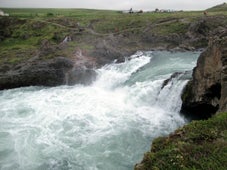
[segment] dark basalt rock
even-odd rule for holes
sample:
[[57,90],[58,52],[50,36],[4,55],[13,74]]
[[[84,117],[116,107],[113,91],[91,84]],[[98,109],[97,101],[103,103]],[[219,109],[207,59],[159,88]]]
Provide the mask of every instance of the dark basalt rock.
[[73,62],[69,60],[62,57],[60,57],[47,61],[43,61],[29,62],[21,64],[16,67],[12,70],[10,70],[2,74],[0,74],[0,89],[6,89],[19,87],[30,86],[37,86],[41,85],[46,86],[51,86],[60,85],[65,83],[65,73],[70,69],[73,67]]
[[119,37],[110,36],[108,37],[97,40],[95,47],[90,53],[89,55],[96,59],[96,63],[98,66],[102,66],[108,63],[112,63],[115,60],[117,60],[117,62],[121,62],[124,61],[126,55],[127,56],[128,56],[137,51],[136,50],[128,52],[127,48],[121,48],[125,46],[119,41],[121,41],[121,37],[119,40]]
[[166,79],[163,83],[161,89],[163,89],[170,81],[171,83],[171,80],[177,77],[182,74],[184,73],[181,72],[177,72],[173,73],[170,77],[171,78]]
[[181,112],[187,116],[195,118],[207,118],[216,113],[217,112],[223,112],[227,111],[227,81],[226,77],[227,73],[226,69],[227,67],[227,63],[225,62],[227,57],[227,29],[218,37],[213,38],[215,39],[210,40],[208,48],[201,54],[197,62],[197,66],[193,71],[193,79],[188,83],[183,92],[182,97],[183,104],[182,105]]
[[187,80],[191,77],[192,72],[190,71],[185,71],[183,72],[177,72],[173,73],[170,77],[163,82],[162,85],[161,89],[162,89],[167,85],[174,79],[178,79]]
[[52,86],[63,85],[68,83],[69,85],[73,85],[77,83],[88,84],[92,82],[93,78],[94,77],[95,77],[94,71],[86,69],[86,68],[83,69],[81,68],[78,70],[74,68],[74,63],[72,60],[62,57],[57,57],[57,58],[46,61],[41,61],[29,62],[18,65],[15,70],[9,70],[5,72],[1,72],[0,75],[0,90],[20,87],[31,86]]

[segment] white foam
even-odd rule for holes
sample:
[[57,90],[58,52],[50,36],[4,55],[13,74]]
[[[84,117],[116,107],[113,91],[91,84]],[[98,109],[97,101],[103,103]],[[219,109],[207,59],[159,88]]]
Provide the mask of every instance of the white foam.
[[[155,80],[149,79],[142,81],[135,81],[127,84],[127,81],[138,75],[142,69],[145,73],[147,68],[141,68],[149,63],[152,58],[144,53],[138,53],[123,63],[115,63],[105,66],[97,71],[99,74],[97,81],[90,86],[77,85],[72,87],[67,86],[63,86],[52,88],[39,88],[33,87],[2,91],[0,95],[0,139],[5,139],[12,144],[7,147],[0,145],[0,150],[7,153],[0,153],[0,157],[5,156],[4,160],[0,160],[0,169],[75,169],[132,169],[133,165],[140,159],[145,151],[149,149],[151,139],[160,135],[167,134],[186,122],[178,115],[180,104],[180,93],[186,82],[185,80],[172,80],[172,84],[168,84],[162,91],[161,88],[164,78],[171,74],[159,76]],[[6,137],[1,132],[8,133],[11,137]],[[181,68],[183,63],[180,63]]]

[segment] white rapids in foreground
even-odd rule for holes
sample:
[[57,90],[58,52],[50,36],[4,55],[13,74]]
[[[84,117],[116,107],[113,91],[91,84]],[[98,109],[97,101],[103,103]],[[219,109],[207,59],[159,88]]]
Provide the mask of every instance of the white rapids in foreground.
[[[35,87],[31,87],[0,91],[0,170],[7,170],[109,170],[126,170],[133,169],[133,166],[142,159],[143,153],[149,150],[152,139],[161,135],[166,135],[186,123],[183,117],[178,114],[181,106],[180,94],[187,81],[187,77],[183,73],[185,71],[192,70],[196,63],[199,53],[185,52],[169,53],[171,52],[139,52],[128,59],[123,63],[114,63],[103,67],[97,70],[98,74],[98,78],[92,85],[88,86],[79,85],[73,86],[62,86],[51,88]],[[171,79],[162,89],[163,82],[176,72],[182,72],[182,73]]]

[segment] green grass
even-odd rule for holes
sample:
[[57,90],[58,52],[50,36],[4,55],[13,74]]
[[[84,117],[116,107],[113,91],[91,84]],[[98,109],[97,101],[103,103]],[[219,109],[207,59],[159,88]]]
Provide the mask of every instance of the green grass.
[[[2,19],[8,21],[8,25],[0,28],[0,64],[4,61],[8,62],[7,58],[16,58],[22,50],[24,56],[29,49],[40,50],[43,40],[48,40],[51,45],[58,46],[63,40],[66,35],[74,35],[76,40],[74,49],[78,47],[86,50],[90,50],[94,48],[94,44],[92,45],[95,39],[113,34],[125,34],[135,39],[138,37],[142,37],[145,31],[149,34],[164,35],[177,34],[181,33],[183,34],[187,31],[188,27],[191,22],[199,20],[204,17],[202,11],[181,12],[167,13],[154,13],[132,14],[124,14],[119,11],[98,10],[84,9],[10,9],[6,8],[2,11],[9,13],[10,17],[0,17],[0,23]],[[209,16],[216,16],[218,15],[227,16],[227,12],[221,12],[209,12]],[[69,45],[68,50],[71,51],[66,53],[67,49],[63,49],[62,55],[66,54],[71,54],[73,46]],[[53,50],[52,54],[48,54],[50,58],[55,56],[55,52]],[[89,29],[92,29],[96,34],[89,33]],[[56,50],[57,54],[61,54],[60,50]],[[215,22],[214,27],[215,28],[217,24]],[[2,40],[1,36],[4,35]],[[16,61],[23,61],[21,60],[15,60]]]
[[26,19],[26,22],[21,24],[10,25],[8,29],[9,29],[11,33],[9,37],[0,42],[0,63],[7,63],[14,64],[25,61],[27,59],[36,55],[35,51],[36,51],[41,47],[42,41],[47,40],[52,44],[59,44],[69,32],[66,30],[62,28],[55,25],[30,19]]
[[221,113],[208,120],[198,121],[194,121],[180,129],[176,131],[168,137],[161,137],[154,140],[152,146],[151,151],[146,153],[143,160],[142,165],[137,169],[161,170],[163,169],[168,170],[177,169],[189,170],[193,169],[198,170],[217,170],[225,170],[227,166],[227,113]]
[[151,31],[154,33],[159,33],[161,35],[167,35],[172,33],[176,33],[181,34],[186,33],[187,29],[188,28],[190,24],[189,23],[185,23],[177,21],[173,21],[175,22],[167,23],[163,24],[156,27],[156,28]]
[[223,3],[223,4],[218,5],[211,8],[207,9],[207,11],[212,12],[221,12],[225,11],[226,13],[227,9],[227,3]]
[[[189,22],[194,20],[199,17],[203,17],[203,11],[178,12],[170,13],[154,13],[132,14],[133,15],[128,14],[124,14],[119,11],[102,10],[80,9],[9,9],[5,8],[4,11],[14,17],[31,19],[35,20],[46,21],[57,22],[57,24],[62,17],[66,18],[72,22],[81,24],[79,25],[85,27],[92,23],[93,23],[93,26],[96,31],[102,33],[108,33],[113,32],[117,30],[123,30],[133,28],[144,27],[150,24],[152,24],[162,19],[171,18],[179,19],[183,18],[187,18]],[[178,25],[171,25],[172,31],[178,31]],[[209,16],[218,15],[221,13],[217,11],[209,13]],[[227,15],[227,11],[220,14],[222,15]]]
[[33,47],[35,46],[20,44],[16,44],[18,45],[15,45],[7,47],[1,47],[0,63],[9,64],[17,64],[21,62],[25,61],[33,57],[37,54],[37,48]]
[[30,8],[18,8],[14,9],[10,8],[3,8],[4,12],[8,13],[11,16],[16,17],[31,18],[38,17],[43,18],[60,17],[62,16],[67,17],[71,17],[79,19],[89,19],[96,18],[102,16],[106,16],[110,15],[112,16],[117,15],[120,13],[117,11],[105,10],[101,10],[83,9],[56,9],[52,8],[48,9],[44,8],[41,9],[37,8],[32,9]]

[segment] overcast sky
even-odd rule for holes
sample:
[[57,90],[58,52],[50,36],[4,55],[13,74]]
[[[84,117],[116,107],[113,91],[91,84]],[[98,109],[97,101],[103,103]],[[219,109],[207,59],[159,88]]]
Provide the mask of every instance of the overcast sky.
[[138,10],[142,9],[143,10],[153,10],[156,8],[162,9],[189,10],[201,10],[206,9],[215,5],[220,4],[226,2],[226,0],[0,0],[0,8],[3,7],[20,7],[25,8],[29,7],[38,8],[80,8],[103,9],[111,9],[122,10],[132,8]]

